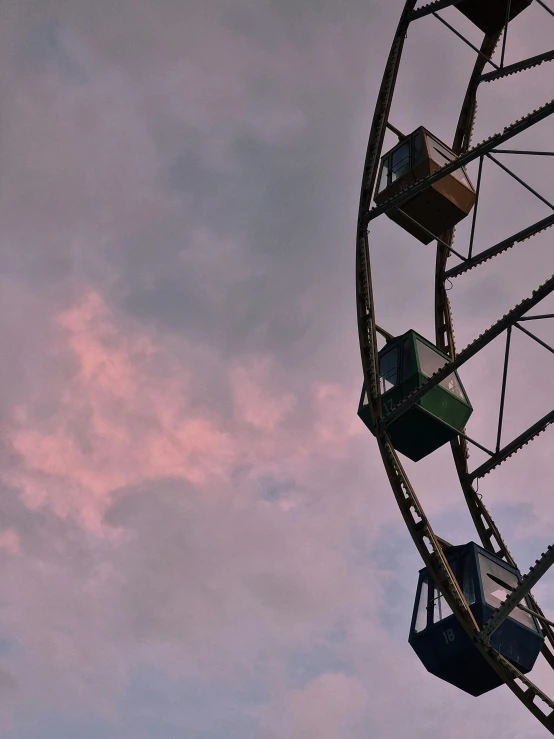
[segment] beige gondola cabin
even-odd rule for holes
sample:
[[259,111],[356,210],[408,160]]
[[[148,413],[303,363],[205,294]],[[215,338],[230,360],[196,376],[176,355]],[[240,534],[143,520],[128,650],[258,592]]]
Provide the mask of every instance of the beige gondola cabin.
[[[424,244],[429,243],[449,230],[469,214],[475,203],[475,190],[463,166],[424,189],[399,207],[385,213],[388,217]],[[405,137],[391,150],[382,156],[375,199],[376,204],[380,205],[417,181],[434,173],[457,157],[452,150],[422,126],[411,134]]]

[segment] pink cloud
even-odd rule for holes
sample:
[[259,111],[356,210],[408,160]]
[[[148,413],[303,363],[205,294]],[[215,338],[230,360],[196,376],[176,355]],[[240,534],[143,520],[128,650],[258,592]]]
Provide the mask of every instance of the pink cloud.
[[13,553],[18,553],[20,548],[20,539],[17,533],[12,529],[7,528],[0,532],[0,549]]
[[188,407],[186,372],[182,367],[158,376],[153,365],[161,353],[146,334],[132,329],[127,333],[115,320],[98,294],[89,291],[76,306],[60,315],[56,321],[60,331],[58,351],[64,359],[69,355],[77,367],[73,377],[59,389],[55,410],[47,422],[40,424],[33,423],[33,406],[20,406],[14,412],[9,431],[13,448],[20,456],[21,464],[9,474],[11,482],[21,486],[29,504],[33,506],[48,502],[62,516],[72,511],[84,517],[90,524],[97,523],[113,490],[158,477],[179,477],[199,486],[226,473],[233,458],[232,443],[228,435],[212,421],[200,415],[191,413]]
[[294,405],[294,398],[290,393],[284,394],[276,391],[270,380],[268,360],[257,358],[242,366],[238,366],[233,369],[231,377],[234,393],[235,405],[238,416],[244,421],[260,431],[271,432],[282,423]]
[[[74,515],[97,529],[114,490],[161,478],[179,478],[201,488],[229,480],[235,465],[249,465],[256,475],[277,472],[307,481],[313,478],[313,461],[322,455],[335,457],[347,453],[350,438],[363,433],[342,387],[315,382],[311,390],[315,406],[312,423],[293,433],[285,427],[298,403],[294,394],[278,386],[269,357],[258,356],[232,365],[221,380],[230,384],[234,405],[234,418],[225,418],[192,405],[191,378],[203,370],[193,362],[186,367],[145,329],[114,314],[96,291],[86,291],[78,302],[55,318],[56,343],[52,351],[60,364],[60,375],[56,387],[43,387],[36,397],[16,407],[6,428],[14,452],[20,463],[5,470],[5,480],[21,488],[30,507],[48,504],[61,516]],[[46,397],[53,407],[47,419],[37,419],[37,408]],[[294,507],[293,501],[280,501],[282,511]]]

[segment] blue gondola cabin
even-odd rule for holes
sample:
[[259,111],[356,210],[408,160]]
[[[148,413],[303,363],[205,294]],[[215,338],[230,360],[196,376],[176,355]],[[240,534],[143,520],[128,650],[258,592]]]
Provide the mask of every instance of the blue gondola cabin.
[[[414,405],[389,426],[388,433],[395,449],[414,461],[418,461],[457,436],[463,430],[473,410],[457,372],[453,372],[427,393]],[[383,409],[385,415],[451,359],[417,332],[411,330],[389,342],[379,353],[379,368]],[[374,435],[375,431],[372,421],[364,387],[357,413]]]
[[[425,568],[420,571],[409,637],[410,644],[425,667],[429,672],[474,696],[483,694],[502,684],[502,680],[479,652],[456,618]],[[467,545],[450,547],[444,552],[480,629],[485,624],[509,593],[522,580],[519,571],[471,541]],[[537,620],[526,611],[516,608],[491,636],[491,645],[524,674],[531,670],[542,648],[544,639]],[[528,600],[521,604],[531,608]]]
[[[469,214],[475,203],[475,191],[463,166],[427,187],[397,208],[385,212],[388,217],[426,245],[453,227]],[[375,203],[381,205],[417,181],[434,173],[457,158],[454,152],[436,137],[421,126],[411,134],[405,137],[390,151],[385,154],[381,159]]]

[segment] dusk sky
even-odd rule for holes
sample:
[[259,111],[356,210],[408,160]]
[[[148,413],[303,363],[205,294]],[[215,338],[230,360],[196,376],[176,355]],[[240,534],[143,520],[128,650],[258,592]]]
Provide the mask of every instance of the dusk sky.
[[[379,0],[1,0],[0,51],[0,324],[4,349],[0,366],[0,738],[19,739],[485,739],[539,739],[550,735],[504,687],[475,699],[427,673],[407,643],[418,572],[422,565],[394,501],[374,439],[356,415],[362,380],[355,306],[355,237],[360,181],[374,103],[403,0]],[[438,21],[428,17],[410,28],[390,122],[407,134],[422,124],[450,144],[475,54]],[[483,480],[479,488],[521,569],[526,571],[552,540],[552,428]],[[395,335],[412,328],[433,340],[434,244],[425,246],[382,217],[371,228],[371,247],[378,323]],[[464,346],[553,274],[552,229],[452,282],[457,348]],[[503,438],[508,441],[554,407],[553,355],[515,330]],[[447,446],[406,469],[438,534],[457,545],[476,539]],[[482,250],[552,212],[496,166],[485,165],[475,247]],[[545,65],[481,88],[474,144],[553,98],[553,65]],[[504,344],[503,336],[459,372],[475,409],[466,431],[487,446],[494,446]],[[554,18],[535,3],[509,26],[507,63],[552,49]],[[505,155],[502,161],[554,203],[551,158]],[[553,150],[553,116],[512,140],[507,148]],[[440,13],[478,45],[483,35],[451,7]],[[554,617],[553,575],[534,590],[546,616]],[[531,678],[554,697],[554,679],[540,656]],[[554,320],[525,324],[546,341],[554,341]],[[467,249],[469,218],[457,228],[456,248]],[[554,300],[546,299],[535,313],[554,313]],[[472,450],[471,467],[485,458]]]

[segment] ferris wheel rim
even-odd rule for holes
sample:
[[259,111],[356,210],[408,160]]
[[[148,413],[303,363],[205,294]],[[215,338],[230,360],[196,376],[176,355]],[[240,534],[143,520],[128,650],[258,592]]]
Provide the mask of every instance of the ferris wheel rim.
[[[480,630],[446,558],[444,549],[448,544],[435,534],[392,445],[384,423],[378,375],[377,332],[384,332],[376,325],[372,287],[368,224],[368,213],[376,181],[378,161],[381,155],[396,79],[400,65],[406,32],[411,20],[456,3],[438,0],[414,11],[418,0],[406,0],[391,47],[379,93],[369,137],[360,196],[356,248],[356,284],[358,327],[366,396],[382,459],[401,512],[418,550],[432,578],[450,606],[457,619],[483,656],[503,681],[529,710],[554,735],[554,702],[479,636]],[[505,559],[517,567],[499,531],[472,485],[467,467],[467,440],[458,436],[452,443],[452,451],[460,483],[477,531],[484,545],[488,535],[488,550],[497,553],[491,542],[495,538]],[[476,114],[476,97],[484,66],[493,54],[502,31],[485,37],[468,84],[454,138],[453,150],[460,156],[469,150]],[[452,316],[446,291],[445,269],[449,243],[453,241],[453,231],[437,242],[435,281],[435,316],[437,347],[456,359]],[[554,647],[554,633],[547,624],[540,623],[546,638],[543,653],[554,670],[554,654],[547,645],[546,640]],[[537,696],[551,709],[547,717],[533,702]],[[534,610],[543,614],[534,598],[532,602]],[[485,533],[492,523],[493,536]],[[438,340],[442,331],[442,343]]]

